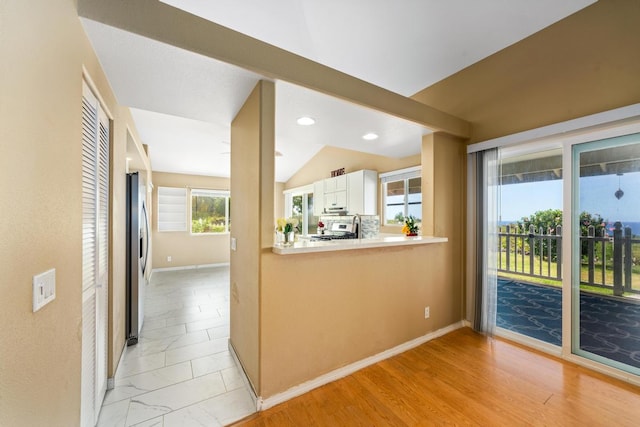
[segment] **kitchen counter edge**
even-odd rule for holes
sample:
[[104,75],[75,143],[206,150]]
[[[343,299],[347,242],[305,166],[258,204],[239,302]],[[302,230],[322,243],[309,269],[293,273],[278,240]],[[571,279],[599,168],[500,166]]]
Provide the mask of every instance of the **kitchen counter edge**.
[[397,236],[388,237],[382,237],[362,240],[354,239],[327,241],[312,241],[307,239],[296,241],[293,246],[287,246],[273,245],[272,252],[279,255],[291,255],[304,253],[325,252],[347,250],[351,250],[400,246],[418,245],[449,242],[447,237],[420,236],[413,237]]

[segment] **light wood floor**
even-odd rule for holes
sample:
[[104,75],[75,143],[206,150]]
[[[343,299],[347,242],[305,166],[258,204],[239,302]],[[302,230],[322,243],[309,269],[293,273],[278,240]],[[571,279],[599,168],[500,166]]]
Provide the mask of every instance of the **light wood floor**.
[[465,327],[407,352],[367,368],[244,420],[234,426],[414,426],[445,425],[512,426],[640,426],[640,388],[499,339],[490,340]]

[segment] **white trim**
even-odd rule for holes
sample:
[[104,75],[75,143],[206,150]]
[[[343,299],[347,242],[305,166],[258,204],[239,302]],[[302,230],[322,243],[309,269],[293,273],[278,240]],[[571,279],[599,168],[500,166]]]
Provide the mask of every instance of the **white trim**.
[[236,366],[241,376],[246,390],[248,390],[250,396],[256,409],[256,412],[260,410],[260,402],[250,381],[249,381],[243,366],[230,339],[228,341],[228,348]]
[[152,270],[152,274],[156,272],[169,271],[187,270],[194,269],[206,268],[215,267],[223,267],[231,265],[227,262],[228,263],[219,263],[207,264],[195,265],[181,266],[173,267],[159,268],[155,268]]
[[383,185],[389,182],[392,182],[406,180],[414,178],[420,178],[422,174],[422,166],[421,165],[398,170],[388,172],[378,175],[379,180]]
[[561,310],[562,349],[563,357],[572,353],[572,303],[572,284],[574,272],[574,262],[579,260],[573,260],[573,236],[574,232],[573,209],[573,157],[571,145],[568,141],[563,144],[563,152],[562,163],[563,177],[562,181],[563,189],[563,194],[562,255],[563,264],[562,269],[562,285],[561,302],[562,312]]
[[95,83],[86,67],[82,64],[82,72],[83,82],[86,83],[89,89],[95,97],[99,103],[104,112],[107,116],[109,120],[113,120],[113,116],[114,117],[100,93],[96,84]]
[[415,166],[402,169],[398,170],[381,173],[378,176],[380,179],[395,175],[414,172],[423,170],[422,169],[422,165],[417,165],[419,166]]
[[291,194],[292,196],[297,195],[301,195],[307,193],[313,193],[314,191],[314,187],[313,183],[308,185],[287,189],[283,191],[283,194],[287,195]]
[[453,324],[382,352],[364,359],[335,370],[282,392],[265,399],[260,397],[258,403],[259,410],[265,410],[327,384],[347,376],[366,367],[400,354],[434,339],[449,333],[463,327],[463,320]]
[[551,138],[573,136],[575,136],[575,132],[582,134],[595,131],[605,127],[612,126],[618,127],[623,126],[631,121],[640,120],[640,103],[639,103],[582,117],[505,136],[492,139],[467,146],[467,153],[471,153],[497,147],[502,147]]
[[230,190],[209,189],[203,188],[197,187],[199,188],[190,188],[191,196],[196,195],[196,196],[221,197],[230,197]]

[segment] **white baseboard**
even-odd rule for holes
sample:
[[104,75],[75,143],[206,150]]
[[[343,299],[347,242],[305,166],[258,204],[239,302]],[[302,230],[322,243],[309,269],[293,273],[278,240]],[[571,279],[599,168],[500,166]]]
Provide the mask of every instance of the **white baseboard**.
[[409,350],[434,339],[458,329],[464,326],[463,321],[461,321],[448,326],[374,355],[330,372],[314,379],[293,387],[283,392],[264,399],[259,397],[257,407],[259,411],[267,409],[301,395],[319,387],[347,376],[359,370]]
[[198,265],[180,266],[175,267],[157,268],[153,268],[152,273],[156,272],[169,271],[185,270],[205,268],[220,267],[225,267],[230,266],[230,263],[216,263],[212,264],[204,264]]
[[250,396],[253,401],[255,408],[256,406],[256,412],[260,410],[258,402],[259,402],[257,396],[253,387],[247,376],[243,366],[238,357],[234,347],[230,339],[228,341],[228,347],[231,354],[238,369],[241,373],[242,379],[246,389],[249,391]]

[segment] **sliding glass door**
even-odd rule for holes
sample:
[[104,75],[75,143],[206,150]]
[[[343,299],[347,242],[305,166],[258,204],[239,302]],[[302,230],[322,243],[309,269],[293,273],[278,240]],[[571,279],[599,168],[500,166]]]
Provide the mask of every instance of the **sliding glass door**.
[[518,334],[559,347],[562,343],[562,262],[561,257],[562,235],[562,205],[563,201],[562,182],[562,148],[559,144],[549,145],[540,144],[502,149],[500,159],[500,197],[497,260],[498,279],[497,288],[497,327],[509,334]]
[[571,326],[572,335],[571,348],[574,354],[636,374],[640,374],[640,133],[604,140],[574,145],[572,149],[572,265],[571,298],[572,313]]

